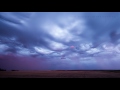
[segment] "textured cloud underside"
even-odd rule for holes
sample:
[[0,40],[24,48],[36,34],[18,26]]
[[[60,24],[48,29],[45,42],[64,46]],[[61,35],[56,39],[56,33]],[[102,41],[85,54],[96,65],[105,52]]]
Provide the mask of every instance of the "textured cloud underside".
[[[71,69],[75,67],[74,69],[80,69],[78,68],[86,69],[93,68],[93,69],[97,68],[98,69],[100,65],[105,64],[105,68],[111,68],[120,68],[118,64],[119,63],[120,53],[120,38],[119,40],[120,34],[120,13],[118,12],[88,12],[81,13],[73,12],[55,12],[57,13],[47,12],[2,12],[0,14],[0,55],[6,55],[13,54],[18,57],[30,57],[35,59],[44,58],[44,63],[55,64],[55,66],[50,68],[58,68],[62,67]],[[67,62],[68,66],[68,67],[63,65]],[[116,65],[116,67],[112,67],[111,63],[112,64]]]

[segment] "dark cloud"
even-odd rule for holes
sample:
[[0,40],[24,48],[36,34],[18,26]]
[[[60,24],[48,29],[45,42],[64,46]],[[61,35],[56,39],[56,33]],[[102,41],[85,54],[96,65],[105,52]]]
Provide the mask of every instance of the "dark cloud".
[[[10,69],[17,67],[15,68],[20,69],[22,68],[19,67],[24,67],[21,69],[45,69],[119,69],[119,58],[120,48],[119,50],[120,44],[119,45],[120,39],[119,40],[120,35],[120,25],[119,27],[120,21],[119,22],[120,17],[120,13],[118,12],[56,12],[4,12],[0,12],[0,62],[2,62],[1,67],[12,68]],[[28,66],[27,67],[20,65],[23,63],[22,59],[24,59]],[[31,64],[35,62],[35,67],[34,65],[30,68]],[[112,66],[116,64],[116,68]],[[41,58],[43,57],[42,62],[41,64]],[[16,66],[12,65],[16,63]],[[42,67],[38,66],[40,65],[42,64]],[[105,66],[101,64],[106,64]]]

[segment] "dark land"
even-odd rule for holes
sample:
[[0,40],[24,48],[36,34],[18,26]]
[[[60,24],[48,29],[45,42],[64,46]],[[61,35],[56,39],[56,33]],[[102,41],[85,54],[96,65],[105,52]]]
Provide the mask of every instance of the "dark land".
[[120,70],[57,70],[41,71],[21,71],[14,70],[10,71],[0,71],[0,78],[120,78]]

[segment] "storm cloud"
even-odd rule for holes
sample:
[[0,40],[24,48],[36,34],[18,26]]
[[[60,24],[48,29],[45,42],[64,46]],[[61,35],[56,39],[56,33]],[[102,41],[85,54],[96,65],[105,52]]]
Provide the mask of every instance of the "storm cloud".
[[120,69],[119,61],[120,55],[119,57],[120,51],[120,13],[118,12],[0,12],[0,68],[5,68],[9,70],[11,69],[30,70],[47,70],[70,69],[80,69],[84,70],[99,69]]

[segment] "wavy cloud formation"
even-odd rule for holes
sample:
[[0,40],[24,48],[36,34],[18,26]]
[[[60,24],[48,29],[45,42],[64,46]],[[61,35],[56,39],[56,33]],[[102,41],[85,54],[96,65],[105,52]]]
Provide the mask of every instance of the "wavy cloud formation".
[[[54,70],[59,69],[88,69],[86,70],[95,69],[120,69],[119,61],[120,55],[119,57],[120,49],[120,38],[119,40],[120,34],[120,13],[118,12],[0,12],[0,64],[1,68],[12,69],[24,69],[31,70],[35,69],[40,70],[46,70],[50,69]],[[27,66],[23,63],[27,63]],[[34,65],[31,64],[34,63]]]

